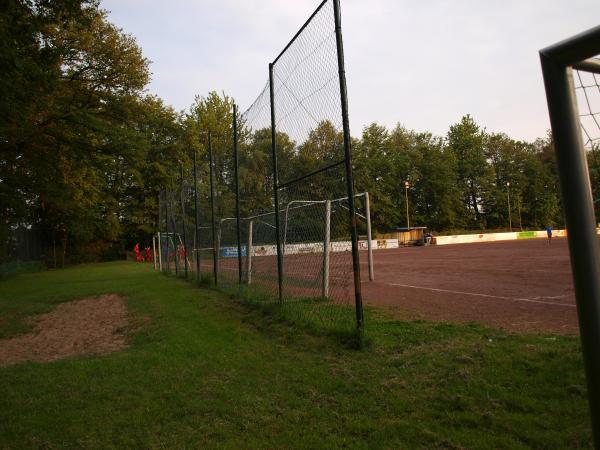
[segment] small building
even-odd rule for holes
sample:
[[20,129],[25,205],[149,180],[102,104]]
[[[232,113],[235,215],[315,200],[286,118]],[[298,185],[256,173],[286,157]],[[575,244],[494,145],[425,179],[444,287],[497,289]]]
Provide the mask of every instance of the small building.
[[398,245],[406,246],[411,245],[422,245],[425,241],[425,234],[428,227],[420,226],[418,227],[398,227],[391,231],[387,233],[377,235],[377,239],[398,239]]

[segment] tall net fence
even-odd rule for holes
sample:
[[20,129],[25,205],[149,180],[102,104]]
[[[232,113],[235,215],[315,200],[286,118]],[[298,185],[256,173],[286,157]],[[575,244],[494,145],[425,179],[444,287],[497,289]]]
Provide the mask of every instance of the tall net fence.
[[212,153],[213,165],[213,183],[215,234],[216,260],[217,268],[216,272],[218,286],[225,288],[231,286],[238,286],[238,268],[237,225],[235,202],[235,173],[233,153],[233,136],[231,130],[228,134],[212,134],[210,153]]
[[278,297],[277,232],[273,191],[273,171],[271,127],[270,89],[268,82],[251,106],[240,115],[240,128],[239,144],[240,152],[240,206],[242,218],[241,226],[245,251],[242,255],[243,279],[252,298],[265,302],[274,302]]
[[190,215],[189,187],[182,183],[176,187],[162,190],[159,199],[159,227],[160,231],[156,237],[155,243],[157,255],[160,259],[158,267],[166,272],[172,272],[179,276],[188,276],[193,269],[192,264],[196,235],[193,225],[193,219]]
[[[584,146],[589,149],[600,147],[600,75],[582,70],[574,70],[574,81],[580,115],[581,128]],[[596,61],[600,62],[600,58],[596,57]]]
[[193,273],[196,278],[209,281],[223,288],[236,288],[249,300],[278,305],[297,318],[332,328],[355,329],[362,307],[359,300],[360,282],[355,283],[354,266],[358,267],[358,242],[353,253],[352,210],[357,207],[355,218],[358,232],[366,237],[366,217],[363,202],[365,196],[349,197],[351,189],[348,128],[344,129],[345,87],[340,72],[338,48],[341,44],[334,0],[325,0],[269,67],[269,80],[251,106],[234,119],[238,138],[234,139],[234,122],[214,125],[220,132],[204,130],[211,137],[203,139],[206,167],[196,171],[199,187],[192,184],[193,170],[184,173],[177,184],[161,193],[161,264],[164,270],[183,276]]
[[227,134],[211,135],[209,139],[206,135],[203,144],[202,159],[189,167],[182,167],[179,177],[173,181],[171,187],[162,191],[160,195],[159,235],[157,240],[160,244],[160,267],[163,271],[224,287],[238,284],[237,229],[235,202],[235,191],[232,186],[235,181],[232,158],[233,139]]
[[327,324],[353,323],[354,317],[354,291],[350,217],[348,210],[341,207],[342,201],[348,194],[342,108],[334,1],[323,1],[302,29],[271,65],[276,139],[277,173],[280,214],[279,220],[282,260],[282,279],[281,296],[283,301],[295,305],[300,313]]
[[214,250],[213,231],[211,211],[211,203],[208,166],[209,161],[203,161],[207,173],[202,173],[202,170],[198,168],[197,195],[198,210],[197,225],[195,232],[196,236],[194,250],[193,249],[196,278],[209,284],[214,282]]

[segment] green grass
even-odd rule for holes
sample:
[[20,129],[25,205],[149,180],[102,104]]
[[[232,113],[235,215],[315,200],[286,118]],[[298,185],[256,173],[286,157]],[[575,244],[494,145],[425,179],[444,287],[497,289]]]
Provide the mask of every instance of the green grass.
[[349,349],[335,340],[293,326],[274,311],[247,307],[218,292],[196,287],[182,280],[152,272],[147,265],[121,262],[81,266],[64,270],[20,275],[0,283],[0,335],[6,337],[27,330],[22,321],[26,316],[52,310],[58,303],[101,293],[118,293],[126,296],[133,321],[147,324],[133,336],[130,348],[112,355],[83,357],[44,364],[28,363],[0,369],[0,448],[182,448],[187,447],[220,448],[591,448],[591,434],[579,342],[577,338],[554,336],[517,336],[477,326],[393,321],[372,310],[367,313],[368,346],[361,350]]

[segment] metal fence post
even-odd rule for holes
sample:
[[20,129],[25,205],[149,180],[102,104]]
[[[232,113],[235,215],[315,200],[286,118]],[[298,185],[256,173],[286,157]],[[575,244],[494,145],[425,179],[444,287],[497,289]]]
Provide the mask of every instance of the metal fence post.
[[183,246],[184,266],[184,270],[185,278],[188,279],[188,264],[186,226],[185,211],[184,175],[183,163],[180,163],[180,188],[181,206],[182,218],[183,240]]
[[199,230],[198,226],[199,218],[198,204],[197,185],[197,153],[194,149],[193,156],[194,185],[194,197],[195,219],[195,238],[194,240],[196,249],[194,249],[196,264],[196,281],[200,280],[200,251]]
[[337,55],[341,102],[343,129],[344,146],[347,192],[349,204],[349,211],[351,230],[353,268],[354,280],[356,323],[358,331],[362,330],[364,321],[363,314],[359,257],[354,195],[353,177],[352,168],[350,144],[350,133],[348,113],[347,92],[345,73],[342,35],[341,26],[341,17],[339,0],[333,0]]
[[324,232],[323,253],[323,276],[322,297],[327,298],[329,294],[329,277],[330,255],[330,234],[331,212],[331,200],[327,200],[325,203],[325,228]]
[[241,241],[240,216],[240,201],[239,178],[239,165],[238,144],[237,121],[237,108],[235,102],[233,105],[233,130],[234,152],[235,189],[236,201],[236,220],[237,238],[238,260],[238,284],[242,285],[242,264]]
[[220,257],[221,243],[222,223],[223,222],[219,221],[217,227],[216,238],[215,243],[216,241],[215,248],[216,248],[215,252],[217,256],[215,264],[215,269],[217,276],[218,277],[220,273]]
[[162,251],[161,234],[160,229],[158,233],[157,232],[158,250],[158,264],[159,270],[162,274],[163,269],[162,266]]
[[157,228],[156,239],[159,247],[159,259],[158,264],[160,268],[160,236],[162,224],[163,207],[162,206],[162,191],[161,189],[158,193],[157,197],[158,213],[157,224]]
[[170,234],[169,230],[170,226],[169,201],[168,188],[165,191],[165,201],[166,223],[166,229],[167,251],[167,271],[170,275]]
[[[176,207],[175,200],[175,195],[172,191],[171,194],[173,201],[172,207],[170,209],[171,212],[170,219],[172,230],[171,236],[170,237],[172,244],[174,252],[175,274],[177,277],[179,274],[179,267],[178,246],[176,237],[177,231],[175,217],[176,211],[174,211]],[[173,178],[171,180],[171,185],[174,186]]]
[[214,185],[214,164],[212,148],[212,136],[210,130],[208,133],[209,167],[210,185],[210,198],[211,210],[213,255],[213,269],[214,285],[218,286],[218,254],[216,230],[215,204]]
[[153,268],[156,272],[157,268],[156,253],[156,236],[153,236],[152,239],[152,245],[153,251],[152,256],[153,264]]
[[247,285],[251,285],[252,271],[252,267],[253,245],[253,221],[249,219],[248,226],[247,252],[247,257],[246,261],[247,265],[247,272],[246,270],[247,276],[246,281]]
[[370,199],[369,192],[365,192],[365,213],[367,221],[367,239],[368,257],[369,279],[370,281],[374,281],[374,274],[372,246],[372,233],[371,224],[370,203]]
[[277,254],[278,286],[278,294],[279,302],[283,302],[283,277],[281,244],[279,210],[279,187],[276,142],[275,106],[274,91],[273,66],[272,62],[269,66],[269,78],[270,100],[271,124],[271,140],[272,154],[273,176],[273,180],[275,215],[275,219]]

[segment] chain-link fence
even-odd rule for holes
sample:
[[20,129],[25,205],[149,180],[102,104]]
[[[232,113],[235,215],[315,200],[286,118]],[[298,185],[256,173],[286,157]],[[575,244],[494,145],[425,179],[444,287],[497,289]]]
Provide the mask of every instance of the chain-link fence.
[[242,256],[243,279],[247,287],[246,294],[255,301],[274,302],[278,300],[277,230],[273,192],[273,175],[269,84],[267,83],[255,101],[240,117],[240,195],[240,207],[242,216],[241,227],[243,234],[243,245],[246,250]]
[[[224,289],[236,288],[247,300],[278,305],[295,318],[333,328],[360,329],[362,325],[358,233],[367,233],[365,211],[356,211],[355,202],[364,202],[365,195],[354,198],[339,8],[338,0],[324,0],[269,67],[269,81],[255,101],[246,111],[238,115],[234,105],[231,123],[218,126],[220,133],[205,129],[202,140],[206,151],[208,173],[195,167],[189,174],[182,168],[178,181],[161,194],[161,223],[160,244],[162,269],[183,276],[193,273],[197,279],[207,280]],[[198,188],[197,183],[208,185],[209,189]]]
[[[190,258],[190,247],[189,243],[193,243],[194,235],[193,230],[189,230],[188,224],[189,222],[188,214],[186,210],[185,188],[181,186],[177,188],[163,189],[160,194],[159,203],[160,212],[159,215],[159,225],[160,231],[156,237],[154,244],[156,248],[155,252],[159,258],[158,268],[166,272],[172,272],[177,275],[188,276],[191,269]],[[188,241],[188,236],[193,240]]]

